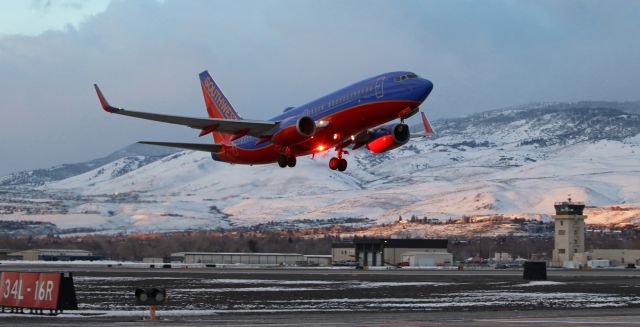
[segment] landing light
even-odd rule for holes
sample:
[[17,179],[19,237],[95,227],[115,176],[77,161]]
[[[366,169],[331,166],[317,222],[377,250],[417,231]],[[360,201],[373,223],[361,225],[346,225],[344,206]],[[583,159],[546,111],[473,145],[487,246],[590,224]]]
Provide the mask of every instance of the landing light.
[[316,147],[317,151],[324,151],[326,147],[324,145],[320,145]]
[[352,141],[355,141],[355,136],[353,135],[350,137]]
[[338,140],[340,136],[338,133],[334,133],[333,138],[334,140]]

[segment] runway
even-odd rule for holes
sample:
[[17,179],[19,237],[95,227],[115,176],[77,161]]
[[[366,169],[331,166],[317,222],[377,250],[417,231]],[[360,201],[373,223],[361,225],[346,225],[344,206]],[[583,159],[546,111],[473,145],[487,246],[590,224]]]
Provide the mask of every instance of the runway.
[[125,326],[144,323],[148,308],[135,304],[133,293],[136,287],[166,287],[169,295],[168,303],[157,308],[158,323],[182,326],[218,325],[223,326],[389,326],[393,325],[416,326],[520,326],[637,325],[640,305],[640,271],[627,269],[582,271],[570,270],[548,270],[548,281],[530,282],[522,280],[522,270],[415,270],[293,269],[277,268],[247,269],[217,268],[195,269],[190,268],[154,269],[88,266],[65,267],[39,266],[9,266],[2,264],[2,271],[73,271],[79,307],[79,311],[69,311],[54,317],[1,314],[0,323],[19,324],[43,324],[52,326],[99,325],[107,324]]
[[153,322],[139,317],[82,317],[14,316],[0,315],[0,325],[49,326],[141,326],[161,325],[166,326],[224,326],[228,327],[255,326],[261,327],[274,326],[302,326],[307,327],[330,326],[340,327],[347,326],[413,326],[417,327],[438,326],[465,326],[498,327],[529,326],[533,327],[552,326],[640,326],[640,316],[637,309],[596,309],[592,310],[542,310],[521,312],[517,311],[498,312],[494,311],[480,312],[425,312],[381,313],[377,312],[329,313],[290,313],[194,316],[168,318],[161,318]]

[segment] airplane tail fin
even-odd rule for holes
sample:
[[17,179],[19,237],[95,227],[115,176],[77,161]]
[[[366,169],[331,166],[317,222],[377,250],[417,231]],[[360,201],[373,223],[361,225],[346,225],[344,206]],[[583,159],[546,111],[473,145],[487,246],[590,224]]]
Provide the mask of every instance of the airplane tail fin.
[[411,133],[411,138],[418,137],[426,137],[432,134],[436,135],[436,133],[429,121],[424,113],[425,112],[421,112],[422,123],[424,128],[424,132],[418,133]]
[[426,135],[432,134],[436,134],[436,132],[431,125],[424,112],[421,112],[421,116],[423,125],[425,132]]
[[[225,119],[240,120],[242,119],[234,109],[207,71],[204,71],[199,74],[203,94],[207,111],[210,118],[220,118]],[[213,136],[215,143],[226,143],[223,141],[230,141],[231,136],[213,131]]]

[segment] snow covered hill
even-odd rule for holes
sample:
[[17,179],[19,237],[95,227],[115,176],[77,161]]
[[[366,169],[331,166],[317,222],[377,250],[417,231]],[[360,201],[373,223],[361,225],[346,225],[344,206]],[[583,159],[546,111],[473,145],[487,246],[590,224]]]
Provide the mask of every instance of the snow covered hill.
[[16,186],[29,187],[42,185],[45,183],[64,179],[75,176],[108,164],[116,160],[129,157],[138,157],[139,166],[152,162],[169,154],[177,152],[175,149],[155,147],[136,143],[116,151],[105,157],[85,162],[59,165],[46,169],[37,169],[18,172],[7,175],[0,178],[0,187]]
[[383,223],[412,215],[445,218],[467,215],[501,214],[542,219],[553,212],[553,201],[564,200],[570,193],[574,199],[596,206],[624,203],[640,203],[640,103],[578,103],[573,104],[538,104],[485,112],[462,118],[434,121],[437,138],[412,140],[408,145],[381,155],[372,154],[365,150],[354,151],[348,158],[350,167],[343,174],[326,168],[332,151],[309,158],[300,158],[295,168],[280,169],[277,165],[243,166],[215,162],[205,153],[184,151],[172,154],[145,165],[143,157],[127,157],[63,180],[48,183],[40,189],[45,192],[75,194],[79,198],[67,201],[70,215],[88,212],[104,217],[95,228],[107,231],[162,231],[207,228],[226,228],[236,225],[250,225],[271,221],[357,217],[368,217]]

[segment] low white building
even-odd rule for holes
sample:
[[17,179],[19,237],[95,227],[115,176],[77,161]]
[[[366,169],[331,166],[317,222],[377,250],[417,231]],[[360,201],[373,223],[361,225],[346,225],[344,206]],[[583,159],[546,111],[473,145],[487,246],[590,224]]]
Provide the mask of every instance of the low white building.
[[219,253],[197,252],[179,252],[171,254],[171,262],[175,262],[189,264],[240,264],[263,265],[293,265],[306,263],[306,259],[302,254],[288,253]]
[[161,257],[144,257],[142,261],[144,263],[156,264],[157,263],[163,263],[164,261],[165,260]]
[[640,249],[591,249],[585,252],[577,254],[577,259],[584,263],[588,261],[599,260],[608,260],[611,266],[623,266],[630,264],[640,265]]
[[406,252],[401,255],[401,264],[410,266],[425,267],[450,266],[453,264],[453,254],[446,252]]
[[587,263],[587,265],[593,268],[605,268],[610,266],[610,264],[609,260],[589,260]]
[[307,264],[307,265],[320,266],[330,266],[332,262],[332,256],[330,255],[304,255],[305,260]]
[[504,252],[496,252],[494,255],[494,261],[497,262],[509,262],[513,261],[513,257],[508,253]]
[[20,251],[7,254],[7,259],[10,260],[39,261],[65,261],[84,260],[86,261],[99,260],[103,257],[93,255],[90,251],[75,249],[33,249]]

